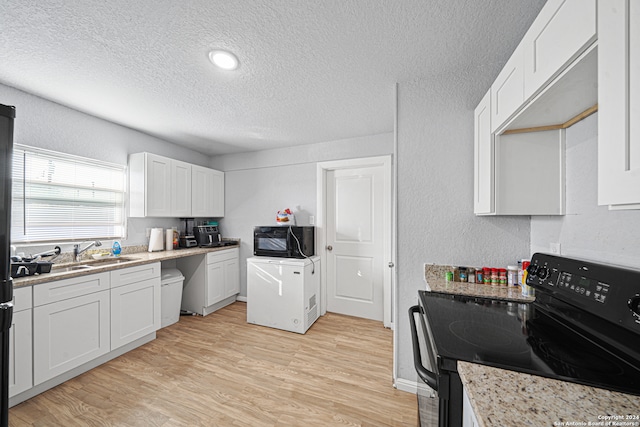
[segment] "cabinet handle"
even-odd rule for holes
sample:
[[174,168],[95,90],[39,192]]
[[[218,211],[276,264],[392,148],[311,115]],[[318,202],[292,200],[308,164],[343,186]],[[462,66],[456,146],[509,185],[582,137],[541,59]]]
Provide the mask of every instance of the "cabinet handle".
[[334,248],[330,245],[325,248],[329,251],[332,251],[333,249]]

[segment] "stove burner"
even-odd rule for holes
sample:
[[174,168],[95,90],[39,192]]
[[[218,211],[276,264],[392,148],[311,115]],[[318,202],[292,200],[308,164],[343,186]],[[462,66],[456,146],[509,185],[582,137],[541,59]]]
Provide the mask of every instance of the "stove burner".
[[484,350],[488,350],[497,351],[501,353],[522,353],[523,349],[518,344],[523,338],[509,330],[494,326],[461,320],[450,323],[449,327],[450,331],[459,339],[467,343]]

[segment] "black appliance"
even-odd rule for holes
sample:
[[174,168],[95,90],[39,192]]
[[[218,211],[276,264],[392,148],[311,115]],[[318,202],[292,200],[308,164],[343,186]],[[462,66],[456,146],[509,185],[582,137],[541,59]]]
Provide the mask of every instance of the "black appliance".
[[9,331],[12,322],[13,306],[13,286],[10,271],[10,242],[11,212],[11,183],[12,169],[13,135],[15,112],[15,107],[0,105],[0,382],[0,427],[8,426],[9,374]]
[[527,284],[536,288],[536,300],[532,303],[520,303],[501,300],[419,291],[419,304],[409,310],[416,371],[425,384],[419,388],[419,408],[422,417],[437,414],[437,426],[462,426],[462,386],[457,371],[457,360],[465,361],[633,394],[640,396],[640,271],[549,255],[536,253],[528,270]]
[[310,257],[315,255],[315,227],[311,226],[256,226],[254,229],[254,255],[259,256],[297,258],[301,259]]
[[193,227],[193,234],[197,242],[199,247],[211,247],[218,246],[222,243],[220,234],[217,226],[207,225],[202,225]]
[[195,237],[192,233],[194,228],[193,226],[194,222],[194,218],[180,218],[180,221],[183,223],[179,232],[179,248],[188,248],[197,247],[198,243]]

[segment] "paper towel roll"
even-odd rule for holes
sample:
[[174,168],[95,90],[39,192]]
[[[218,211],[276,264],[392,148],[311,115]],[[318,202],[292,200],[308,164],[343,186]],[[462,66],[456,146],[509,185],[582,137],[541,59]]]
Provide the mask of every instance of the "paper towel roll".
[[174,234],[173,229],[168,229],[166,230],[165,243],[165,249],[168,251],[173,250],[173,236]]
[[164,234],[162,228],[153,228],[151,229],[148,252],[159,251],[164,250]]

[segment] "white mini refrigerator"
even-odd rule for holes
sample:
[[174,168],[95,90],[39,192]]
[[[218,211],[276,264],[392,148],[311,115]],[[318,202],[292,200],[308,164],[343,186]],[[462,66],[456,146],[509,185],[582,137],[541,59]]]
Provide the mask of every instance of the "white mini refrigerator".
[[304,334],[319,316],[320,268],[320,257],[313,257],[306,259],[278,258],[270,257],[252,257],[247,260],[247,322],[298,333]]

